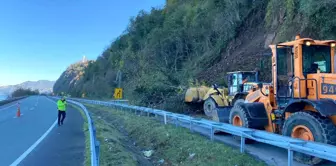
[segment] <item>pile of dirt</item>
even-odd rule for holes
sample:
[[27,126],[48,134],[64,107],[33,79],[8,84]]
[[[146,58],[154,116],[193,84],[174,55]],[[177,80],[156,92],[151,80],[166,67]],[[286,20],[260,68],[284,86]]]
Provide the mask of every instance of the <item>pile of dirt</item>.
[[209,83],[212,84],[223,78],[227,72],[243,70],[245,71],[259,69],[261,73],[261,80],[266,81],[271,81],[271,59],[269,45],[274,41],[276,34],[275,30],[267,30],[264,23],[265,11],[263,10],[256,10],[250,14],[246,23],[245,21],[239,29],[237,37],[232,41],[231,41],[226,50],[223,50],[221,54],[221,60],[217,63],[203,72],[198,75],[198,80],[205,80]]

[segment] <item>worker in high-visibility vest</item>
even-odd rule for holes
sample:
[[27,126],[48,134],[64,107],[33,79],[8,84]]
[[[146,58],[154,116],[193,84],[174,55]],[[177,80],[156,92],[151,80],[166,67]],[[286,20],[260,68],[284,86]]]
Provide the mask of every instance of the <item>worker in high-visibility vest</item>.
[[58,117],[58,126],[63,125],[63,122],[66,116],[66,109],[67,103],[65,99],[65,97],[62,97],[61,99],[57,101]]

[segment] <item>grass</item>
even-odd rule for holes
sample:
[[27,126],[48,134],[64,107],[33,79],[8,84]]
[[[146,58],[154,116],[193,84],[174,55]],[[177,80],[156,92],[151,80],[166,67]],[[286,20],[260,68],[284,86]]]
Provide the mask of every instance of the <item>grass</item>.
[[[142,150],[154,150],[154,154],[148,160],[154,165],[159,165],[159,163],[165,165],[219,165],[242,166],[250,166],[267,165],[262,162],[257,160],[246,154],[241,154],[238,149],[235,149],[218,142],[213,142],[206,138],[197,134],[193,134],[187,129],[170,125],[164,125],[159,122],[146,117],[138,116],[130,113],[113,110],[107,107],[90,105],[86,105],[94,117],[96,123],[103,127],[97,127],[97,134],[101,136],[113,138],[117,145],[123,144],[117,140],[137,140],[133,143]],[[113,155],[120,157],[116,157],[122,164],[115,164],[118,165],[122,165],[125,163],[129,162],[128,158],[118,158],[123,156],[114,152],[120,150],[124,152],[123,154],[134,155],[134,151],[131,151],[127,148],[120,148],[101,156],[102,163],[105,163],[110,160]],[[107,143],[103,142],[101,145],[106,148]],[[106,153],[106,151],[102,151],[101,153]],[[125,131],[126,133],[121,132],[121,131]],[[123,136],[119,134],[123,133]]]
[[85,156],[84,165],[87,166],[91,166],[91,161],[90,144],[90,137],[88,125],[88,121],[86,116],[83,110],[79,107],[73,104],[69,104],[74,108],[77,109],[81,114],[84,120],[83,129],[83,131],[85,135]]
[[133,157],[132,153],[127,150],[124,146],[124,144],[122,140],[126,138],[112,125],[107,123],[102,120],[97,116],[92,116],[95,123],[95,125],[97,133],[97,137],[101,144],[100,151],[100,165],[104,166],[107,165],[127,165],[131,166],[136,165],[136,160],[133,159]]

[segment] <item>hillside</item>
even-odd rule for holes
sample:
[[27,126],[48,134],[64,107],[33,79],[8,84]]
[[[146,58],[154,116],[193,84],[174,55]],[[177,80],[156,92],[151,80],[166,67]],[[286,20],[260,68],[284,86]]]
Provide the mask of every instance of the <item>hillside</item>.
[[66,69],[55,83],[53,87],[53,92],[56,94],[61,94],[63,93],[67,94],[71,91],[73,95],[75,92],[75,96],[80,96],[82,92],[80,91],[77,95],[77,91],[76,87],[81,78],[84,74],[85,69],[89,64],[90,63],[94,61],[92,61],[82,60],[71,65]]
[[10,94],[16,90],[20,88],[25,89],[37,90],[41,93],[50,93],[52,92],[52,88],[55,82],[56,81],[40,80],[38,81],[27,81],[20,84],[14,85],[0,86],[0,94],[6,94],[6,95]]
[[112,98],[116,75],[117,71],[121,71],[123,75],[122,86],[125,92],[124,96],[136,104],[148,105],[174,111],[183,111],[183,92],[188,86],[199,83],[210,85],[214,83],[225,85],[225,72],[239,70],[253,70],[258,67],[261,71],[263,81],[270,81],[271,76],[270,67],[270,57],[265,55],[270,53],[269,44],[293,39],[296,34],[300,33],[302,37],[310,37],[320,39],[336,39],[336,20],[333,16],[336,12],[336,1],[330,0],[315,1],[311,0],[285,0],[281,1],[273,0],[239,0],[235,1],[227,0],[190,0],[186,1],[178,0],[167,0],[166,6],[162,9],[152,9],[150,13],[142,11],[136,17],[132,19],[126,31],[107,48],[95,62],[89,64],[81,78],[76,85],[59,84],[60,88],[75,96],[79,96],[84,92],[90,97],[100,98],[107,97]]

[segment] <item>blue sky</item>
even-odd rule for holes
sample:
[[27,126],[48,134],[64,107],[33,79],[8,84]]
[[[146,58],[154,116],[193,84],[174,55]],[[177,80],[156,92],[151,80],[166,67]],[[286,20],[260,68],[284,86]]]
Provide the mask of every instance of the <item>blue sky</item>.
[[130,17],[137,15],[140,10],[144,10],[149,11],[151,7],[162,7],[166,0],[98,0],[96,1],[90,0],[5,0],[0,2],[0,85],[8,85],[17,84],[28,80],[33,81],[44,79],[49,80],[56,80],[65,69],[71,64],[80,60],[84,55],[89,59],[94,59],[117,37],[125,30],[129,22]]

